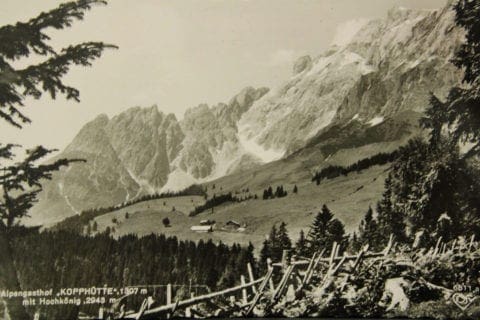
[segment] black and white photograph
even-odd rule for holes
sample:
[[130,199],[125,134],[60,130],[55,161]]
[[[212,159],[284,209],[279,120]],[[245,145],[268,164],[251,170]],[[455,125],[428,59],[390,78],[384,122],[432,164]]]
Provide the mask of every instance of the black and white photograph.
[[235,318],[396,319],[480,319],[480,0],[0,0],[0,320],[133,320]]

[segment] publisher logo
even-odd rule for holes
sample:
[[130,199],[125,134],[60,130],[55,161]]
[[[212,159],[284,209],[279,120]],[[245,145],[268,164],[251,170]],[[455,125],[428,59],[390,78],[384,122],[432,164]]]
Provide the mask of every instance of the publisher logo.
[[467,294],[459,293],[457,292],[452,295],[452,301],[463,311],[465,311],[478,297],[471,294]]

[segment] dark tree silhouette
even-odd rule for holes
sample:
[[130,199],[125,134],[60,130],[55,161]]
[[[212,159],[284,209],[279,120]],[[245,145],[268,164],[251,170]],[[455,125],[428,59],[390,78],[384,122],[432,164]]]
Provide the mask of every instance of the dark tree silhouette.
[[287,226],[285,222],[281,222],[278,228],[274,225],[272,227],[268,237],[264,242],[260,254],[259,266],[258,267],[262,272],[265,271],[267,257],[274,261],[278,261],[282,258],[283,250],[289,250],[292,248],[292,244],[291,240],[288,235],[288,231],[286,227]]
[[331,248],[335,240],[339,245],[343,242],[345,233],[343,224],[339,220],[335,219],[333,214],[327,206],[323,204],[321,211],[316,216],[307,235],[308,250],[310,255],[314,253],[314,252],[325,248],[328,253]]
[[479,23],[480,11],[480,7],[478,1],[464,0],[459,0],[454,7],[456,15],[456,24],[464,28],[466,32],[466,41],[463,43],[453,59],[453,62],[456,66],[464,71],[463,85],[452,88],[447,98],[446,105],[447,123],[452,131],[452,137],[455,141],[471,143],[473,146],[466,155],[480,154],[480,97],[478,93],[480,89],[480,27]]
[[166,227],[170,227],[170,221],[168,217],[165,217],[162,221],[162,222],[165,228]]
[[352,172],[359,172],[363,170],[367,169],[375,165],[383,165],[394,161],[399,155],[399,151],[397,150],[390,153],[379,153],[370,157],[362,159],[358,161],[351,165],[345,167],[336,165],[328,166],[319,171],[315,173],[311,180],[316,182],[318,186],[323,180],[328,179],[332,179],[342,175],[346,176],[347,175]]
[[[40,98],[46,92],[55,100],[58,93],[65,95],[67,99],[79,100],[79,90],[63,83],[62,79],[73,65],[90,66],[92,61],[101,56],[104,49],[116,47],[99,42],[89,42],[72,45],[57,52],[48,42],[49,37],[44,31],[49,28],[63,29],[71,26],[74,20],[82,20],[86,11],[96,4],[106,4],[104,0],[80,0],[62,4],[57,8],[26,21],[0,27],[0,117],[10,125],[20,128],[31,121],[20,109],[26,97]],[[38,165],[34,163],[53,151],[41,146],[27,151],[26,159],[14,165],[0,164],[3,173],[0,178],[3,190],[3,196],[0,205],[0,245],[2,258],[0,262],[0,288],[15,290],[21,289],[11,260],[9,239],[12,228],[20,218],[24,216],[31,207],[41,189],[40,179],[51,179],[51,173],[75,160],[60,160],[48,165]],[[6,301],[10,318],[23,320],[30,318],[18,299]],[[17,69],[15,62],[32,55],[45,58],[39,63]],[[0,160],[7,160],[13,157],[13,144],[0,145]]]
[[302,257],[306,257],[308,256],[308,252],[307,243],[304,232],[302,229],[300,232],[299,238],[295,245],[295,251],[297,255]]
[[[62,83],[62,77],[66,75],[71,65],[90,66],[91,61],[101,56],[104,49],[117,47],[100,42],[89,42],[72,45],[57,52],[48,42],[50,38],[44,31],[49,28],[64,29],[71,26],[74,20],[82,20],[86,11],[91,9],[93,5],[106,4],[104,0],[79,0],[62,4],[57,8],[48,12],[44,12],[26,22],[18,22],[14,25],[6,25],[0,28],[0,117],[10,124],[20,128],[31,121],[19,108],[27,96],[31,96],[37,99],[41,97],[44,92],[48,92],[52,98],[56,98],[58,93],[64,94],[67,99],[73,99],[79,101],[80,93],[77,89]],[[12,62],[33,55],[45,57],[43,62],[20,69],[15,69]]]

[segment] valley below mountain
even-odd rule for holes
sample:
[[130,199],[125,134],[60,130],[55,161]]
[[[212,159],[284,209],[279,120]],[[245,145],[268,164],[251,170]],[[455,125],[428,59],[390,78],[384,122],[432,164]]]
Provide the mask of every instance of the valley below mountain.
[[[247,193],[258,198],[223,205],[194,217],[189,217],[190,211],[205,200],[197,197],[180,200],[154,200],[119,210],[94,218],[100,230],[113,226],[117,235],[132,233],[144,234],[159,232],[194,240],[209,238],[228,242],[253,243],[257,249],[273,223],[285,221],[295,238],[300,229],[307,229],[315,213],[326,203],[346,227],[347,231],[354,231],[369,206],[374,206],[382,191],[388,165],[378,166],[323,182],[318,186],[311,179],[316,171],[331,165],[346,166],[381,152],[392,152],[414,136],[423,134],[418,124],[432,92],[443,98],[450,87],[460,81],[461,73],[449,62],[465,35],[454,24],[454,12],[447,8],[425,12],[395,7],[384,19],[368,21],[344,44],[331,46],[328,50],[313,58],[309,56],[300,57],[294,65],[292,75],[275,89],[246,87],[227,102],[211,106],[204,104],[188,109],[180,121],[172,114],[163,114],[156,105],[149,108],[134,107],[111,118],[101,115],[85,125],[69,145],[55,158],[80,158],[88,160],[83,164],[74,164],[56,174],[51,181],[46,182],[39,201],[32,210],[30,223],[48,226],[88,209],[119,205],[146,195],[179,190],[193,184],[199,184],[207,190],[206,199],[230,192],[247,198]],[[205,219],[214,219],[219,227],[232,220],[246,226],[244,232],[216,232],[205,234],[191,233],[190,227]],[[286,198],[261,200],[264,189],[281,185],[289,192]],[[164,228],[161,222],[167,216],[172,222],[172,228]],[[128,220],[122,219],[126,211],[131,215]],[[300,191],[292,195],[295,184]]]

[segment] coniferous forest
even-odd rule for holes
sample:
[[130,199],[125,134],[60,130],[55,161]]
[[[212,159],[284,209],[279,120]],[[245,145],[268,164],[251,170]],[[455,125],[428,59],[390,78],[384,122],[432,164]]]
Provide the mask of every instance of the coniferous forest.
[[[118,288],[133,286],[148,288],[148,294],[161,304],[165,302],[165,285],[169,283],[175,286],[174,295],[182,299],[190,297],[191,293],[204,294],[216,289],[229,287],[239,283],[239,274],[247,274],[247,262],[254,266],[253,246],[243,247],[201,240],[197,243],[190,241],[179,241],[177,238],[154,234],[140,238],[134,235],[129,235],[114,239],[105,234],[88,237],[65,231],[53,232],[39,232],[34,229],[17,229],[11,243],[17,274],[23,290],[52,289],[56,292],[61,288],[96,287],[105,285],[109,287]],[[79,309],[73,305],[49,307],[41,310],[47,319],[65,319],[65,315],[70,315],[69,319],[75,319],[79,311],[96,314],[100,304],[89,306],[83,306]],[[137,295],[129,307],[135,310],[146,296]],[[33,307],[30,311],[34,312],[39,307]],[[154,285],[164,285],[155,289]]]

